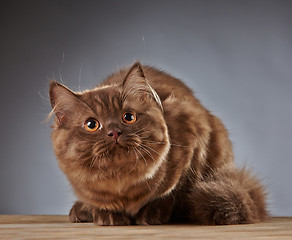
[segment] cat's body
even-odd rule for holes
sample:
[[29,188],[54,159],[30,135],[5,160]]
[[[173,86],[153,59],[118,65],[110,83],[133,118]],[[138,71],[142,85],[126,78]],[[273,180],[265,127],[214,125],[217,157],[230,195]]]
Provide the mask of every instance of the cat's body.
[[55,82],[51,83],[50,96],[56,119],[52,136],[53,146],[61,168],[68,178],[79,200],[71,209],[70,218],[72,222],[92,221],[99,225],[156,224],[162,224],[171,221],[182,221],[205,224],[226,224],[249,223],[260,221],[266,217],[265,198],[262,185],[244,170],[234,169],[232,148],[227,132],[219,119],[208,112],[193,95],[192,91],[179,80],[153,68],[136,63],[131,68],[115,73],[94,89],[80,93],[75,93]]

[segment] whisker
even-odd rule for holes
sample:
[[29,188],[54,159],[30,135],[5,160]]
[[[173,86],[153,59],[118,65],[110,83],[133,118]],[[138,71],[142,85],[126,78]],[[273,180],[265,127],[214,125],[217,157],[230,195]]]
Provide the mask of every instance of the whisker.
[[[126,135],[129,136],[130,136],[142,138],[146,139],[150,137],[150,134],[146,135],[142,135],[141,133],[130,133]],[[149,132],[143,132],[143,134],[147,134]]]
[[144,146],[140,145],[140,149],[146,153],[154,162],[155,160],[153,156],[150,152],[150,151],[145,148]]
[[112,158],[111,158],[109,153],[108,150],[105,152],[105,156],[112,161]]
[[150,139],[148,138],[152,135],[148,134],[150,135],[140,136],[138,137],[144,141],[144,139]]
[[146,166],[147,166],[147,162],[145,158],[141,152],[140,150],[135,147],[134,147],[141,156],[142,157],[144,161]]
[[101,165],[101,160],[104,160],[104,158],[101,158],[98,165],[98,168],[101,172],[105,173],[105,171],[101,169],[100,163]]
[[188,147],[190,146],[186,146],[177,144],[170,143],[171,146],[182,147]]
[[143,131],[144,131],[145,127],[143,127],[139,129],[135,132],[132,133],[134,134],[138,134]]
[[140,129],[139,129],[136,131],[132,133],[127,134],[129,135],[133,135],[136,136],[141,137],[143,133],[144,134],[151,133],[151,131],[147,130],[148,131],[144,131],[145,127],[144,127]]
[[144,140],[144,142],[146,142],[150,144],[165,144],[165,142],[161,141],[162,142],[148,140]]
[[97,159],[97,157],[93,157],[90,164],[90,169],[92,170],[94,166]]
[[[162,142],[158,142],[149,140],[144,140],[144,142],[146,142],[150,144],[165,144],[165,142],[161,141]],[[170,143],[171,146],[184,147],[190,147],[188,146],[180,145],[178,144]]]
[[149,146],[148,146],[144,144],[140,144],[140,145],[145,147],[149,149],[150,150],[151,150],[160,156],[162,155],[154,149]]
[[135,168],[136,168],[138,160],[138,157],[135,151],[134,147],[131,148],[134,150],[136,156],[135,160],[135,164],[133,168],[128,172],[125,174],[128,174],[132,172],[132,170],[133,172]]

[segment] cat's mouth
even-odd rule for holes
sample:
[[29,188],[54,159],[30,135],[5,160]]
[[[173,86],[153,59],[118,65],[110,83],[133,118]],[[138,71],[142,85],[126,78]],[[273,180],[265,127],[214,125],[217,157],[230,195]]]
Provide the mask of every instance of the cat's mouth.
[[110,157],[114,157],[115,155],[128,154],[132,148],[135,148],[140,146],[141,142],[141,140],[137,139],[130,139],[116,138],[118,139],[113,139],[109,141],[105,141],[96,143],[93,147],[93,155],[98,156],[106,155]]
[[117,171],[120,172],[126,172],[133,171],[137,164],[138,159],[138,154],[135,149],[139,147],[135,144],[135,146],[126,143],[122,141],[115,142],[114,140],[94,148],[93,151],[92,158],[88,161],[90,161],[90,168],[98,170],[102,172],[103,174]]

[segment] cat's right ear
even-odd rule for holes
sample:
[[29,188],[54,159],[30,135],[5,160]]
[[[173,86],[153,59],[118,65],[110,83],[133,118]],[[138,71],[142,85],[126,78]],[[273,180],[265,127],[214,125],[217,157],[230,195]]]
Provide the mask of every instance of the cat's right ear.
[[77,94],[72,91],[68,88],[61,84],[55,81],[51,81],[50,84],[50,90],[49,92],[51,105],[53,110],[52,112],[55,113],[56,118],[56,122],[60,125],[65,125],[68,121],[70,119],[76,115],[76,106],[80,101],[78,98]]

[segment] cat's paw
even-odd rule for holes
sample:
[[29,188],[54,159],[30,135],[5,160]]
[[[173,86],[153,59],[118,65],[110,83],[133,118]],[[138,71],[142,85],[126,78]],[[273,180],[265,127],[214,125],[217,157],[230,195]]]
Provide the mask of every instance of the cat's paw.
[[168,222],[169,222],[172,213],[173,203],[172,199],[168,198],[170,199],[163,199],[157,200],[144,206],[138,213],[136,216],[136,224],[141,225],[157,225],[164,224]]
[[129,225],[131,224],[131,220],[130,219],[126,214],[117,212],[112,212],[104,210],[99,210],[97,209],[93,210],[93,223],[99,226],[118,226]]
[[73,222],[92,222],[93,220],[90,208],[83,203],[79,201],[77,201],[73,206],[70,211],[69,216],[70,221]]
[[160,209],[152,209],[148,207],[149,208],[144,208],[140,210],[136,218],[136,224],[141,225],[159,225],[163,223],[162,221],[162,217]]

